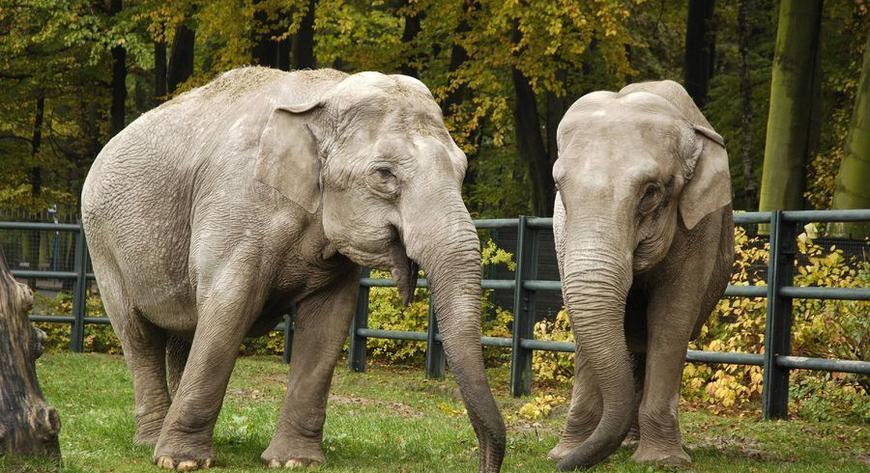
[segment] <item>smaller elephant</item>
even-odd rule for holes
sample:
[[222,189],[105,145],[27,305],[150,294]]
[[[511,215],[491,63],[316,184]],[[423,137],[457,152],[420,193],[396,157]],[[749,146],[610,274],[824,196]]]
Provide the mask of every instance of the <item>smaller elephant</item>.
[[637,449],[632,458],[636,461],[687,465],[691,461],[681,445],[677,410],[681,377],[688,342],[696,337],[727,285],[733,261],[733,229],[729,167],[723,140],[712,128],[683,88],[672,80],[628,85],[617,93],[601,91],[584,95],[572,105],[558,127],[558,158],[552,170],[557,189],[553,222],[559,267],[563,283],[563,295],[575,338],[575,378],[567,425],[557,446],[548,453],[562,471],[595,465],[616,450],[622,442],[637,440]]

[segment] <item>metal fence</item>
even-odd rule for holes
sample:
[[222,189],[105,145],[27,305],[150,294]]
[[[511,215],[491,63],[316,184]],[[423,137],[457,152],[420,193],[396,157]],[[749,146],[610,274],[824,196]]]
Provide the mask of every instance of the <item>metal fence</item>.
[[[762,410],[765,418],[786,418],[788,407],[789,371],[795,369],[870,374],[870,362],[862,360],[837,360],[791,356],[792,300],[798,299],[870,300],[870,288],[793,287],[793,275],[799,222],[870,222],[870,209],[859,210],[746,212],[734,213],[735,224],[769,224],[770,250],[766,286],[728,286],[724,297],[766,297],[767,305],[764,354],[734,353],[687,350],[687,361],[694,362],[761,366],[763,370]],[[475,220],[477,229],[517,228],[516,270],[514,279],[483,279],[483,289],[514,290],[512,338],[482,337],[480,342],[486,346],[511,348],[510,381],[511,392],[513,396],[530,395],[532,380],[532,355],[535,350],[573,352],[575,347],[571,343],[535,340],[533,334],[536,292],[561,290],[559,280],[537,280],[538,232],[552,230],[552,219],[521,216],[514,219]],[[427,342],[425,369],[427,377],[438,378],[444,375],[445,358],[434,312],[430,303],[427,332],[413,332],[382,330],[368,327],[369,287],[394,287],[395,283],[388,279],[372,279],[366,270],[360,282],[361,288],[356,312],[351,326],[348,360],[349,368],[360,373],[366,369],[366,339],[378,338]],[[62,231],[75,233],[75,268],[72,272],[54,271],[12,270],[17,278],[74,279],[72,316],[32,315],[32,321],[71,323],[71,350],[82,351],[85,324],[109,323],[105,317],[86,317],[85,310],[87,283],[95,277],[88,270],[87,250],[81,226],[74,224],[0,222],[0,230]],[[275,329],[285,332],[284,360],[288,362],[292,338],[292,315]],[[427,287],[427,280],[419,279],[416,287]]]

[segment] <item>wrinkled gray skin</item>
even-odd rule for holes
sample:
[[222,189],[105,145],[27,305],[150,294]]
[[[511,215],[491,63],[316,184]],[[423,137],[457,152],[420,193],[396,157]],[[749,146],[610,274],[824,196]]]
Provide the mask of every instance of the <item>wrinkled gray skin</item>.
[[726,287],[733,260],[733,230],[728,160],[721,137],[715,133],[682,87],[671,81],[632,84],[617,92],[593,92],[573,103],[557,130],[559,156],[552,172],[559,191],[555,200],[554,229],[565,303],[569,313],[576,342],[574,387],[566,428],[558,445],[549,454],[561,470],[588,467],[606,458],[624,442],[637,444],[634,461],[687,465],[691,460],[681,446],[677,409],[681,376],[688,342],[697,334]]
[[95,162],[84,185],[81,214],[106,311],[121,341],[135,387],[136,443],[155,446],[153,461],[163,468],[194,469],[213,465],[212,433],[242,337],[264,335],[295,302],[297,311],[289,384],[274,436],[261,458],[270,467],[294,467],[324,462],[321,441],[329,383],[355,308],[361,266],[390,268],[406,300],[412,296],[418,262],[428,272],[448,361],[455,374],[480,445],[480,472],[498,472],[503,458],[506,431],[485,377],[480,341],[480,242],[459,194],[467,160],[445,129],[439,109],[427,88],[414,78],[370,72],[349,75],[331,70],[282,72],[258,67],[232,70],[208,85],[185,94],[140,117],[107,144]]

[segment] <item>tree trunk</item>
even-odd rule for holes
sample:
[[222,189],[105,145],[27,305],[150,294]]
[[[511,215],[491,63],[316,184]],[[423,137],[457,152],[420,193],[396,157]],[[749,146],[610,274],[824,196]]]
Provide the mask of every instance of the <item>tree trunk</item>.
[[[126,63],[126,50],[124,46],[119,44],[113,47],[111,51],[112,59],[112,97],[110,109],[110,119],[109,136],[110,138],[122,130],[125,125],[125,107],[127,94],[126,83],[127,70]],[[111,11],[112,15],[118,15],[121,11],[123,7],[122,0],[112,0],[111,5]]]
[[155,104],[159,104],[163,102],[168,92],[167,87],[166,43],[164,39],[154,43],[154,59],[155,63],[154,76],[154,98]]
[[35,361],[42,353],[45,334],[40,330],[33,328],[26,315],[34,302],[29,287],[15,281],[10,272],[2,252],[0,250],[0,353],[4,354],[0,359],[0,455],[7,454],[48,457],[58,463],[61,457],[58,439],[60,420],[56,410],[46,404],[36,376]]
[[528,163],[530,176],[533,187],[533,202],[535,213],[539,216],[551,216],[553,211],[553,200],[555,196],[555,190],[552,178],[552,165],[541,134],[535,94],[528,80],[520,70],[512,68],[512,78],[516,94],[516,101],[514,115],[517,145],[520,157]]
[[[448,67],[448,78],[452,79],[452,74],[456,72],[468,59],[468,53],[465,49],[459,42],[463,35],[467,34],[470,30],[469,19],[475,15],[478,6],[476,0],[466,0],[463,4],[463,13],[454,32],[450,60]],[[442,105],[443,114],[447,116],[451,114],[451,109],[466,99],[468,95],[468,86],[464,82],[457,87],[449,92]]]
[[[254,25],[252,37],[254,45],[252,53],[254,63],[262,66],[275,68],[283,70],[289,70],[290,60],[290,38],[277,40],[273,38],[282,34],[279,25],[269,21],[268,13],[262,9],[258,9],[255,13],[254,18]],[[255,5],[261,3],[261,0],[256,0]],[[282,15],[287,12],[281,12]]]
[[[863,65],[857,92],[843,159],[836,178],[833,205],[833,209],[870,208],[870,148],[870,33],[868,33],[863,56]],[[835,233],[854,238],[864,238],[870,234],[870,223],[866,222],[834,225]]]
[[31,141],[31,157],[33,161],[33,166],[30,173],[31,193],[34,197],[41,194],[42,178],[42,171],[41,167],[37,161],[42,139],[42,132],[44,116],[45,102],[44,90],[39,90],[37,95],[33,131]]
[[[517,67],[512,67],[512,81],[514,86],[516,97],[514,112],[515,131],[519,156],[528,163],[530,176],[533,188],[533,204],[536,215],[544,217],[552,216],[555,193],[555,187],[552,177],[552,167],[544,140],[541,134],[541,126],[538,113],[535,93],[527,77]],[[521,33],[515,24],[513,35],[514,44],[518,43]]]
[[715,31],[713,27],[714,0],[690,0],[688,13],[685,46],[685,65],[684,76],[686,89],[700,109],[705,105],[709,81],[712,75],[713,69]]
[[174,92],[179,85],[186,80],[193,74],[194,62],[195,31],[191,30],[186,25],[182,24],[176,27],[167,76],[167,85],[169,94]]
[[774,61],[772,67],[771,90],[759,208],[763,211],[783,209],[798,209],[803,207],[803,194],[805,187],[806,162],[811,142],[811,115],[815,77],[822,0],[783,0],[780,5]]
[[[416,37],[421,30],[421,20],[419,12],[415,11],[408,11],[404,17],[404,27],[402,37],[402,44],[409,49],[410,53],[404,60],[400,70],[402,74],[417,78],[419,78],[419,71],[416,62],[419,58],[416,45],[414,43]],[[410,0],[405,0],[404,8],[409,9],[413,8],[411,4]]]
[[317,4],[317,0],[309,0],[306,12],[301,22],[300,28],[293,37],[292,42],[291,64],[292,70],[307,69],[312,69],[316,67],[316,61],[314,55],[314,17]]
[[757,184],[754,175],[752,149],[752,92],[749,60],[750,30],[747,13],[752,9],[751,0],[740,0],[738,7],[738,45],[740,57],[740,69],[741,135],[741,155],[743,182],[743,209],[749,210],[757,207]]
[[[546,146],[548,151],[548,158],[551,166],[558,159],[557,138],[557,132],[559,123],[568,109],[572,105],[572,101],[568,95],[558,96],[552,92],[547,92],[546,134],[547,138]],[[558,70],[555,77],[563,84],[567,84],[567,74],[565,70]]]

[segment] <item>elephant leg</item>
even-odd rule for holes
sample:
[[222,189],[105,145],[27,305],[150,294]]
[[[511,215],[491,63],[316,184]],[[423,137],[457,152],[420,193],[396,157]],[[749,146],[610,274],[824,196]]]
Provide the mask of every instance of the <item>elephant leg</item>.
[[638,444],[640,437],[639,417],[638,413],[640,406],[640,402],[643,395],[643,387],[645,375],[646,353],[632,353],[634,365],[635,391],[636,406],[634,420],[630,429],[626,437],[622,443],[622,447],[634,447]]
[[[131,313],[123,322],[115,324],[115,329],[121,339],[124,356],[131,373],[134,388],[136,428],[134,438],[135,445],[153,446],[156,444],[166,415],[170,405],[166,382],[165,359],[165,333],[135,313]],[[107,311],[111,310],[107,304]]]
[[262,287],[260,269],[243,263],[230,262],[224,266],[230,268],[212,277],[213,285],[197,294],[198,306],[198,320],[186,367],[183,371],[176,393],[168,412],[153,455],[154,462],[161,468],[189,470],[213,466],[212,435],[238,351],[243,338],[264,304],[266,287]]
[[598,425],[602,412],[602,398],[591,366],[585,358],[580,355],[579,350],[575,350],[574,364],[575,372],[570,409],[567,416],[566,425],[559,442],[548,454],[548,459],[559,460],[569,452],[584,442]]
[[288,388],[273,438],[261,457],[262,461],[270,467],[293,467],[324,463],[325,458],[321,448],[322,432],[329,389],[336,364],[356,306],[359,287],[359,270],[343,275],[338,282],[304,299],[297,304]]
[[[92,251],[92,262],[94,270],[100,275],[100,290],[106,312],[110,319],[113,329],[121,342],[125,360],[131,373],[134,390],[135,416],[135,432],[133,442],[138,445],[155,446],[170,403],[167,390],[164,360],[165,334],[162,330],[152,324],[139,313],[120,282],[123,278],[115,262],[107,256],[106,251]],[[97,238],[92,244],[94,249],[98,247]]]
[[682,447],[678,416],[679,391],[687,347],[696,316],[700,312],[699,303],[684,296],[682,300],[670,291],[664,291],[652,300],[649,308],[647,361],[643,396],[638,415],[640,430],[640,438],[638,448],[632,457],[633,461],[680,465],[691,464],[691,459]]
[[168,337],[166,350],[168,383],[170,397],[174,398],[179,386],[190,351],[191,347],[191,342],[181,337],[171,335]]

